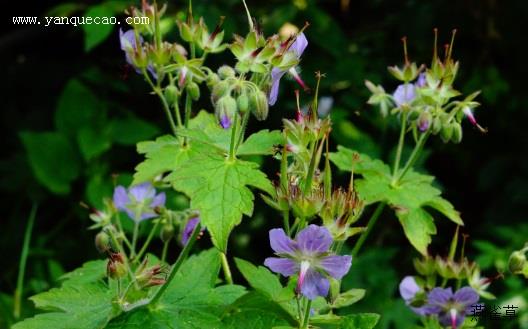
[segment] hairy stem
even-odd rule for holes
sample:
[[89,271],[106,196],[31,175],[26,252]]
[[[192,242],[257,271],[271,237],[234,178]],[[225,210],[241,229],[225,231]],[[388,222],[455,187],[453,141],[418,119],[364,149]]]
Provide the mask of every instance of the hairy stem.
[[238,123],[238,114],[235,114],[234,119],[234,121],[231,128],[232,130],[230,145],[229,158],[229,160],[233,160],[235,159],[235,155],[236,149],[235,150],[236,139],[237,133],[236,135]]
[[225,279],[228,284],[232,285],[233,283],[232,275],[231,272],[229,264],[227,258],[226,254],[223,252],[221,252],[221,258],[222,266],[224,274]]

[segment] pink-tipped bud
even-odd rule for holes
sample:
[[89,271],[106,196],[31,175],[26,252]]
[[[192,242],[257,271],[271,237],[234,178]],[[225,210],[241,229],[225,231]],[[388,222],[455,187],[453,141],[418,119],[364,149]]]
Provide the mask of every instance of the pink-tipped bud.
[[473,113],[469,107],[464,107],[463,110],[463,112],[473,126],[477,127],[481,132],[486,133],[487,131],[488,130],[479,125]]
[[184,85],[185,84],[188,71],[188,68],[184,66],[181,70],[178,82],[179,87],[182,88]]

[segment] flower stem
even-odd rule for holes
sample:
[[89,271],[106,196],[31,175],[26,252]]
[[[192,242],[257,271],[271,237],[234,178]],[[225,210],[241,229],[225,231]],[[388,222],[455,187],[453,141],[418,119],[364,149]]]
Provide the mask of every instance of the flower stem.
[[291,232],[291,230],[289,220],[289,210],[284,210],[283,213],[283,224],[287,235],[290,236]]
[[402,114],[401,127],[399,139],[393,170],[393,179],[395,179],[398,171],[401,158],[402,150],[404,145],[405,135],[406,124],[405,115]]
[[135,258],[136,256],[136,248],[139,231],[139,221],[135,221],[134,225],[132,242],[131,251],[131,258]]
[[173,266],[172,267],[170,272],[167,278],[166,283],[161,286],[149,302],[151,304],[157,303],[171,282],[174,278],[179,269],[187,257],[195,242],[201,230],[201,225],[196,225],[187,243],[184,247]]
[[352,255],[353,257],[357,256],[358,253],[365,241],[373,227],[379,218],[385,206],[385,202],[380,202],[368,222],[366,230],[363,232],[357,241],[352,251]]
[[312,301],[310,300],[308,300],[305,306],[303,321],[301,328],[303,329],[307,329],[309,324],[310,312]]
[[24,280],[25,272],[29,250],[29,245],[33,228],[34,223],[36,216],[37,207],[38,207],[36,203],[34,203],[31,209],[26,228],[24,238],[19,266],[19,269],[16,288],[14,296],[14,307],[13,314],[15,319],[19,319],[21,312],[21,300],[23,292]]
[[304,192],[304,195],[307,195],[311,190],[314,172],[315,172],[316,160],[318,148],[317,141],[315,141],[312,145],[312,154],[306,179],[303,192]]
[[246,128],[249,120],[250,114],[249,110],[245,112],[243,116],[242,121],[240,132],[235,146],[235,150],[237,150],[240,145],[243,142]]
[[164,96],[161,91],[161,87],[154,85],[154,84],[148,75],[146,69],[142,69],[143,74],[145,79],[151,87],[154,92],[160,98],[164,110],[170,125],[172,131],[174,135],[176,135],[177,129],[169,106]]
[[233,284],[233,281],[231,272],[227,258],[226,254],[223,252],[221,252],[221,258],[222,266],[226,282],[231,285]]
[[143,255],[146,251],[154,235],[156,230],[159,225],[160,221],[158,220],[154,225],[151,230],[145,242],[135,258],[135,261],[139,261]]
[[395,183],[397,183],[404,177],[407,172],[414,164],[418,158],[419,155],[422,150],[425,143],[430,135],[430,130],[423,134],[422,134],[415,147],[412,153],[406,163],[400,174],[396,177]]
[[165,242],[164,243],[162,252],[161,263],[163,263],[165,262],[168,250],[168,246],[169,246],[171,240],[169,240]]
[[235,114],[234,121],[231,128],[232,130],[230,145],[229,158],[227,159],[231,160],[234,160],[235,158],[235,154],[236,134],[238,122],[238,116],[239,115]]

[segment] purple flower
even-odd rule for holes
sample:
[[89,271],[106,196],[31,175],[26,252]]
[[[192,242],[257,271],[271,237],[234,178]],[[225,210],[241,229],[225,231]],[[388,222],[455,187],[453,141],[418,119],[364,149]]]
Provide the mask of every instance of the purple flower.
[[330,276],[339,280],[348,272],[351,265],[352,257],[347,255],[345,256],[334,255],[329,252],[329,248],[333,241],[330,232],[324,227],[317,226],[312,224],[307,227],[298,233],[295,240],[290,239],[282,229],[272,229],[269,233],[271,247],[278,257],[271,257],[266,259],[264,264],[273,271],[288,277],[297,274],[299,275],[297,287],[297,292],[312,300],[319,296],[327,296],[330,284],[327,277]]
[[[138,44],[141,47],[144,41],[141,35],[138,34],[138,43],[136,43],[136,39],[134,29],[131,29],[125,32],[121,28],[119,31],[120,44],[120,48],[125,52],[125,57],[126,61],[129,65],[133,66],[138,74],[141,74],[141,70],[135,65],[132,56],[137,52]],[[148,72],[152,75],[153,78],[157,80],[157,74],[155,68],[150,62],[147,67]]]
[[406,276],[401,282],[399,286],[400,295],[404,299],[405,303],[409,306],[412,311],[419,315],[426,315],[426,311],[424,307],[417,307],[411,306],[418,294],[423,293],[423,288],[419,287],[415,280],[413,276]]
[[201,218],[197,217],[192,217],[194,218],[189,219],[183,229],[181,239],[181,244],[185,246],[188,242],[194,230],[199,223]]
[[446,326],[450,326],[454,329],[458,328],[464,321],[465,316],[471,314],[471,307],[477,303],[479,299],[479,295],[473,288],[466,286],[453,293],[452,288],[443,288],[437,287],[430,291],[428,295],[428,302],[425,308],[426,314],[435,314],[438,316],[440,323]]
[[426,86],[427,82],[426,77],[426,73],[422,72],[423,73],[420,73],[416,82],[415,81],[415,86],[421,88]]
[[156,191],[150,183],[144,183],[130,187],[127,191],[123,186],[117,186],[114,191],[113,200],[115,206],[118,210],[125,211],[132,220],[138,222],[158,216],[154,209],[157,207],[164,206],[166,197],[164,192],[162,192],[156,195]]
[[221,118],[220,123],[223,129],[227,129],[230,128],[232,123],[230,118],[226,115],[223,115]]
[[[280,80],[286,72],[289,72],[296,81],[300,84],[303,89],[307,89],[307,87],[299,75],[294,67],[287,70],[281,70],[280,68],[274,67],[271,72],[271,76],[272,84],[268,99],[269,105],[274,105],[277,100],[279,89]],[[308,44],[308,41],[304,33],[300,33],[296,38],[294,42],[289,47],[288,51],[292,51],[298,59],[301,57]]]
[[397,106],[400,107],[405,104],[409,104],[410,103],[414,100],[416,96],[416,92],[414,84],[406,83],[408,84],[400,84],[395,91],[393,95],[393,98]]

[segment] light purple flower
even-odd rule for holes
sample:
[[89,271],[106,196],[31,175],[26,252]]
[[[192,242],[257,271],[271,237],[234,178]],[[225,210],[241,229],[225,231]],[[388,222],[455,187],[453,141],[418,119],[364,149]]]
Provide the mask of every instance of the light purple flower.
[[479,295],[473,288],[466,286],[453,293],[452,288],[442,288],[438,287],[431,290],[428,295],[428,302],[425,308],[426,313],[431,315],[436,314],[438,317],[441,324],[445,326],[450,326],[454,329],[458,328],[464,321],[465,316],[471,314],[472,305],[475,305],[479,299]]
[[406,84],[400,84],[397,88],[393,94],[393,98],[397,106],[399,107],[405,104],[409,104],[410,103],[415,99],[416,95],[415,85],[413,84],[408,83]]
[[230,128],[232,123],[230,117],[226,115],[223,115],[220,120],[220,125],[221,123],[222,128],[226,129]]
[[[135,34],[134,29],[131,29],[125,32],[121,28],[119,31],[120,44],[120,48],[125,52],[125,58],[127,63],[133,67],[134,67],[137,73],[141,75],[141,70],[135,66],[133,61],[132,56],[137,50],[137,46]],[[147,67],[148,72],[151,74],[153,78],[157,80],[157,74],[155,69],[151,62]],[[141,35],[138,34],[138,38],[139,46],[141,47],[144,41]]]
[[324,227],[317,226],[312,224],[307,227],[298,233],[295,240],[290,239],[285,233],[283,229],[272,229],[269,233],[271,247],[278,257],[271,257],[266,259],[264,264],[273,271],[288,277],[297,274],[299,275],[297,286],[297,292],[312,300],[319,296],[327,296],[330,284],[328,278],[330,276],[339,280],[349,271],[351,265],[352,257],[347,255],[343,256],[331,254],[329,249],[333,241],[330,232]]
[[200,218],[198,217],[194,217],[190,219],[189,219],[183,229],[181,239],[181,244],[185,246],[188,242],[193,232],[196,227],[200,222]]
[[426,74],[427,73],[424,72],[420,73],[417,80],[415,84],[415,86],[420,88],[425,87],[427,83]]
[[[287,70],[282,70],[279,68],[274,67],[271,72],[271,76],[272,84],[268,99],[269,105],[274,105],[277,100],[279,89],[280,81],[286,72],[289,72],[296,81],[300,84],[303,89],[308,89],[304,82],[300,77],[294,66]],[[294,42],[289,47],[288,51],[292,51],[298,59],[300,58],[308,45],[308,41],[304,33],[300,33],[296,38]]]
[[158,216],[154,208],[164,206],[166,197],[164,192],[162,192],[156,195],[156,191],[150,183],[144,183],[130,187],[127,191],[124,186],[117,186],[114,191],[113,200],[115,206],[118,210],[125,211],[131,219],[137,222],[156,217]]
[[406,276],[401,282],[399,286],[399,291],[401,296],[412,311],[419,315],[426,315],[426,311],[424,307],[417,307],[411,306],[417,295],[418,294],[423,292],[423,289],[417,284],[415,279],[411,276]]

